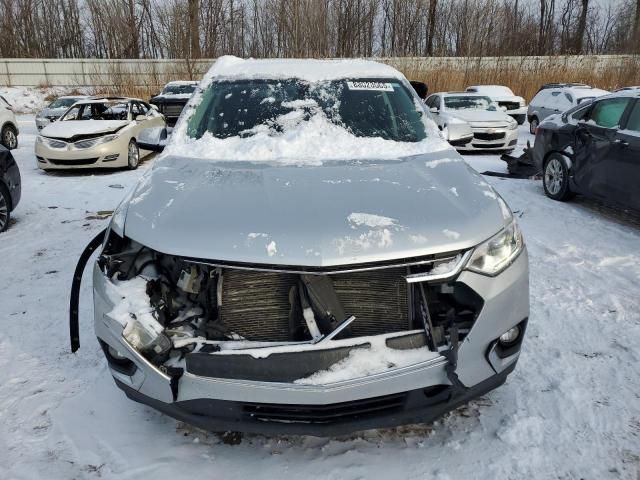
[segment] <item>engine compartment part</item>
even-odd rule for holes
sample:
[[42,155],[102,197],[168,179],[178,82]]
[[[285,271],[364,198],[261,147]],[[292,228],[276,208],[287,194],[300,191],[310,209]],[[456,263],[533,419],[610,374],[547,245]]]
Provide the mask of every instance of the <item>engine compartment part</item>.
[[[414,281],[433,271],[438,280],[446,268],[460,269],[451,258],[467,258],[466,254],[455,255],[444,261],[345,271],[334,270],[326,274],[296,273],[211,265],[191,259],[162,254],[110,232],[97,263],[108,282],[107,293],[115,306],[109,315],[123,325],[123,337],[130,346],[170,377],[177,392],[177,380],[185,369],[196,374],[229,375],[228,371],[243,370],[237,375],[253,378],[259,370],[263,381],[329,381],[345,375],[370,374],[382,369],[394,368],[443,356],[448,358],[454,373],[458,345],[469,332],[483,305],[480,296],[463,283],[456,282],[455,277],[436,281]],[[304,368],[292,368],[288,374],[267,368],[265,358],[277,359],[279,355],[291,355],[290,361],[305,363]]]

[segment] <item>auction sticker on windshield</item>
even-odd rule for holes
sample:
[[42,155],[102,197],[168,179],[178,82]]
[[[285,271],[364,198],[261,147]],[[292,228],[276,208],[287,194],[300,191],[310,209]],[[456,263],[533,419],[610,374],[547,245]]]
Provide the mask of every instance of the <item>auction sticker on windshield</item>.
[[382,91],[393,92],[393,87],[391,83],[387,83],[370,81],[346,81],[349,90],[365,90]]

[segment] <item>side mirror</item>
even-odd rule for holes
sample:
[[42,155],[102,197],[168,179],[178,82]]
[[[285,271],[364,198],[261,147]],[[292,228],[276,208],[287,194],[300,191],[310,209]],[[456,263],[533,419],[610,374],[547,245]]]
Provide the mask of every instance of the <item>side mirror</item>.
[[426,84],[426,83],[419,81],[410,81],[411,86],[413,87],[419,97],[423,100],[427,99],[428,93],[428,88]]
[[159,111],[159,109],[157,105],[153,104],[151,104],[151,108],[156,111]]
[[162,152],[167,144],[168,135],[168,131],[166,127],[153,127],[142,130],[137,140],[138,146],[142,149],[157,152]]
[[432,107],[428,110],[432,113],[437,113],[435,114],[439,113],[439,111],[437,107]]
[[135,117],[136,122],[137,121],[143,121],[147,119],[147,116],[143,114],[140,114]]
[[508,109],[504,106],[501,106],[499,107],[501,111],[506,112],[507,110]]

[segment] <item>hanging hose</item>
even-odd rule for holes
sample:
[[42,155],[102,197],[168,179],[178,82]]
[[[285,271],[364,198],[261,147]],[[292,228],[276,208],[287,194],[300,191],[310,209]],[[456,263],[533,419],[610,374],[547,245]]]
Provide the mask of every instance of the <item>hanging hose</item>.
[[99,248],[103,241],[107,229],[105,229],[95,236],[87,246],[80,257],[75,270],[71,289],[69,325],[71,350],[74,354],[80,347],[79,330],[79,310],[80,290],[83,273],[88,262],[93,253]]

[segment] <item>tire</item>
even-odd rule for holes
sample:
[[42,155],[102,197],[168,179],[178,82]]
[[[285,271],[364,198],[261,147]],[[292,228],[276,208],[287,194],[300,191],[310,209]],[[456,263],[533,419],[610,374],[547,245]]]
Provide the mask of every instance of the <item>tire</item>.
[[0,143],[8,149],[11,150],[18,148],[18,140],[16,128],[11,125],[5,125],[2,130],[0,134]]
[[526,119],[526,115],[515,115],[513,118],[515,119],[518,125],[523,125]]
[[543,186],[545,193],[548,197],[558,201],[564,201],[568,200],[574,196],[569,187],[569,171],[565,157],[557,153],[552,153],[547,159],[544,164],[543,173]]
[[140,155],[138,146],[135,139],[131,139],[128,145],[127,158],[127,168],[130,170],[134,170],[138,167],[140,159]]
[[6,230],[10,222],[11,216],[10,208],[11,200],[8,192],[1,183],[0,186],[0,233]]
[[529,127],[530,133],[533,135],[535,135],[535,131],[537,128],[539,124],[539,121],[537,117],[535,116],[533,116],[530,120]]

